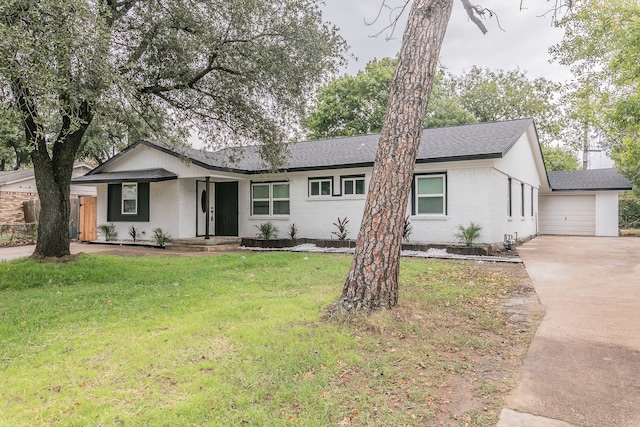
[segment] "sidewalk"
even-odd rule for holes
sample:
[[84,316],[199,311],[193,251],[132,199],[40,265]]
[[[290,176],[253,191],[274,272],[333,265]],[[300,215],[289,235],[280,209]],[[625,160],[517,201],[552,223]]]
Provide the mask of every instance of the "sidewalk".
[[[145,247],[127,246],[108,245],[73,242],[70,245],[70,250],[71,254],[85,253],[89,253],[126,250],[128,252],[153,253],[157,254],[178,253],[173,251]],[[35,248],[35,245],[30,245],[28,246],[6,247],[0,248],[0,261],[5,261],[30,256],[33,252]]]

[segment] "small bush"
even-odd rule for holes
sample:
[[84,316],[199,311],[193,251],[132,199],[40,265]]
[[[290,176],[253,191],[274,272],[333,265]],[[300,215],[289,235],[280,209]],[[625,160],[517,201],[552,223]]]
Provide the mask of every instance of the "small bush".
[[273,223],[268,222],[255,226],[258,230],[257,236],[258,238],[267,240],[277,238],[278,233],[278,229]]
[[171,236],[163,231],[161,228],[157,228],[153,229],[153,239],[156,245],[160,247],[165,247],[166,243],[169,243],[171,240]]
[[631,229],[640,228],[640,198],[636,196],[633,193],[629,192],[619,198],[619,220],[620,228],[625,229]]
[[460,232],[456,234],[456,237],[467,246],[471,246],[474,242],[476,240],[479,238],[482,227],[472,222],[471,222],[469,226],[465,227],[461,225],[458,227]]
[[103,224],[99,226],[98,227],[98,232],[102,234],[104,237],[106,241],[116,241],[118,238],[118,234],[115,228],[115,224],[111,223],[107,224]]
[[349,221],[347,217],[341,220],[338,216],[337,221],[337,223],[332,223],[336,227],[338,231],[335,231],[330,234],[332,234],[336,236],[338,240],[346,240],[348,233],[347,225]]
[[0,225],[0,246],[9,245],[9,246],[20,245],[28,245],[36,243],[37,236],[38,222],[34,223],[16,224],[4,224]]
[[295,240],[297,237],[298,233],[298,229],[295,223],[293,223],[289,225],[288,233],[288,237],[293,240]]
[[410,235],[411,235],[413,231],[413,227],[409,220],[410,215],[405,218],[403,229],[403,233],[402,237],[404,241],[408,243],[410,239]]
[[130,235],[133,240],[133,242],[136,242],[140,235],[140,234],[137,228],[132,224],[129,228],[128,231],[129,237]]

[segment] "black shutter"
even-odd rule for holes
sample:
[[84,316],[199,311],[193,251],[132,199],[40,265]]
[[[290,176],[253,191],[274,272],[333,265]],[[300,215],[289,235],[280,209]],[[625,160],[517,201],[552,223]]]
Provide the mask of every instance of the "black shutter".
[[120,183],[116,184],[108,184],[108,198],[107,217],[107,221],[112,222],[120,220],[121,210],[121,197],[122,187]]
[[150,184],[147,182],[142,183],[138,183],[138,206],[137,210],[136,221],[144,222],[148,222],[150,217]]

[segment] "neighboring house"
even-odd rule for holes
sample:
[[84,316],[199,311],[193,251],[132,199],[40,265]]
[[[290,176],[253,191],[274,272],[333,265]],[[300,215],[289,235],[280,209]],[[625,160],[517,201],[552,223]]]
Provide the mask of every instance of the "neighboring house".
[[[148,142],[139,142],[84,176],[74,179],[75,183],[96,185],[98,193],[98,224],[114,223],[120,235],[126,235],[131,224],[150,237],[154,228],[159,228],[177,238],[212,236],[256,236],[258,224],[270,222],[277,226],[283,238],[291,224],[296,224],[300,237],[331,239],[337,217],[349,219],[349,238],[357,238],[378,141],[379,134],[291,143],[286,169],[271,173],[262,163],[256,147],[245,147],[240,160],[230,162],[231,151],[207,152],[189,148],[174,148]],[[541,203],[563,205],[556,200],[573,197],[571,190],[581,191],[580,179],[555,191],[547,176],[533,119],[430,129],[424,131],[416,163],[407,213],[414,230],[410,239],[416,242],[455,243],[459,226],[468,226],[472,221],[482,227],[479,243],[501,243],[506,233],[525,238],[539,233],[539,224],[547,224]],[[617,194],[631,185],[612,170],[617,183],[612,188],[606,179],[600,184],[589,187],[586,197],[595,197],[595,205],[590,205],[598,226],[589,231],[596,235],[617,235]],[[571,234],[575,229],[547,228],[552,233]]]
[[[23,169],[12,171],[0,172],[0,224],[12,224],[25,222],[23,204],[25,201],[38,200],[38,191],[36,187],[35,178],[33,169]],[[71,185],[71,197],[85,196],[95,196],[96,192],[95,187],[91,187],[78,185]],[[83,175],[92,170],[91,166],[84,163],[77,163],[74,166],[72,177],[77,177]]]

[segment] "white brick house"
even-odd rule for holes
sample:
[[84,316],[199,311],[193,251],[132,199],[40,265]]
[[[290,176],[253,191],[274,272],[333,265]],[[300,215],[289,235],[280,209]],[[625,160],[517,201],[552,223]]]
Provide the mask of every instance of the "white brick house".
[[[130,224],[149,235],[156,226],[178,239],[209,235],[252,237],[256,235],[256,225],[270,221],[280,229],[280,237],[285,237],[289,224],[296,224],[300,237],[329,239],[337,217],[349,219],[350,238],[357,238],[379,135],[365,135],[352,137],[291,143],[287,167],[272,174],[263,167],[256,147],[246,147],[240,160],[229,163],[226,151],[208,152],[187,148],[173,148],[149,142],[137,143],[83,177],[74,179],[74,183],[96,185],[98,190],[98,224],[114,223],[120,235],[125,235]],[[473,222],[482,227],[479,243],[501,243],[506,233],[526,237],[538,234],[542,215],[539,203],[545,195],[559,197],[549,183],[533,120],[523,119],[511,121],[440,128],[425,130],[416,163],[407,214],[413,227],[411,241],[431,243],[455,243],[458,227]],[[613,171],[612,179],[599,187],[601,203],[593,208],[604,226],[593,230],[593,234],[606,235],[617,234],[617,193],[630,187],[630,183]]]

